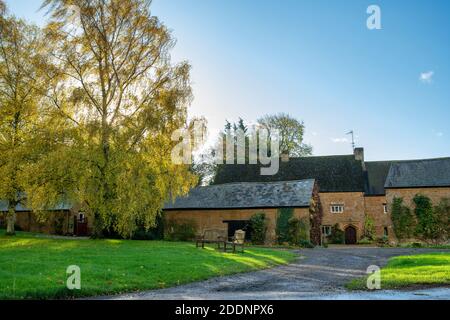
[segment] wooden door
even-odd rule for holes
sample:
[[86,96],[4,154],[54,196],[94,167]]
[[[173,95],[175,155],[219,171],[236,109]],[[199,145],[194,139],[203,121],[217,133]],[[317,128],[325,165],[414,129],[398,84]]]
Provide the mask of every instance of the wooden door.
[[345,243],[348,244],[356,244],[357,242],[357,237],[356,228],[352,226],[350,226],[345,229]]

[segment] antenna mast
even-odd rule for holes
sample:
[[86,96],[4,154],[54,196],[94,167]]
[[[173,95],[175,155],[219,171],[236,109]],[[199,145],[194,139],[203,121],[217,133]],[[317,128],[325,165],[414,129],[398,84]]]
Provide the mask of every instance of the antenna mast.
[[351,135],[352,137],[352,146],[353,150],[355,150],[355,146],[356,148],[355,143],[354,136],[354,132],[353,130],[349,132],[348,131],[347,135]]

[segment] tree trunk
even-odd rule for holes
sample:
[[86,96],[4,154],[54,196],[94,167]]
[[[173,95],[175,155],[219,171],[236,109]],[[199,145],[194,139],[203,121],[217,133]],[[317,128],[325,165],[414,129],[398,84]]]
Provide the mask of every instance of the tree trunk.
[[104,237],[104,226],[102,221],[102,217],[97,213],[95,213],[94,216],[92,237],[94,239],[103,239]]
[[7,216],[7,230],[6,234],[9,235],[15,235],[15,227],[16,217],[15,206],[10,206],[9,209]]

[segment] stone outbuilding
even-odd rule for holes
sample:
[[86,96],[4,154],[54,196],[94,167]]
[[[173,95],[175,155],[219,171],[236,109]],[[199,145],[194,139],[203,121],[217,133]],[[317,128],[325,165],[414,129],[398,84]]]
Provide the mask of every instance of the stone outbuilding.
[[281,209],[288,208],[293,210],[293,217],[301,219],[307,223],[307,227],[312,241],[316,242],[320,241],[320,223],[315,223],[311,217],[312,213],[319,212],[318,190],[314,179],[300,180],[273,182],[241,182],[194,188],[186,197],[178,197],[174,203],[167,204],[164,209],[164,217],[168,226],[171,222],[179,223],[192,220],[200,234],[207,230],[221,230],[230,237],[236,230],[243,229],[247,231],[247,239],[251,238],[251,229],[249,225],[250,218],[257,213],[264,213],[267,221],[266,242],[273,243],[276,239],[276,228]]
[[439,158],[437,159],[403,161],[399,161],[392,164],[389,171],[385,184],[386,196],[388,204],[392,204],[394,197],[403,198],[405,206],[413,207],[413,199],[415,195],[420,194],[429,197],[436,206],[443,198],[450,198],[450,158]]
[[[45,219],[40,219],[38,215],[30,209],[20,204],[17,205],[15,209],[16,213],[16,221],[15,225],[17,231],[21,231],[59,235],[64,235],[87,236],[91,234],[92,225],[85,213],[79,211],[76,206],[73,205],[69,202],[62,202],[57,205],[49,209],[42,213]],[[8,211],[8,203],[5,201],[0,201],[0,227],[6,227],[6,218]]]

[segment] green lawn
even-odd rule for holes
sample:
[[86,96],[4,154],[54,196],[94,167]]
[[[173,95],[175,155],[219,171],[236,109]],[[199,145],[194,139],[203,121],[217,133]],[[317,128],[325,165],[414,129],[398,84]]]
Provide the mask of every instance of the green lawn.
[[[204,250],[195,248],[195,244],[157,241],[89,240],[59,240],[22,233],[15,237],[6,237],[0,230],[0,299],[34,299],[65,298],[111,294],[168,287],[218,276],[255,270],[288,263],[296,258],[295,254],[288,251],[257,248],[250,248],[243,254],[222,253],[211,247]],[[69,265],[78,265],[81,269],[81,291],[69,291],[66,287],[66,270]]]
[[[387,266],[381,270],[381,283],[382,289],[399,289],[408,287],[423,286],[441,286],[450,285],[450,252],[445,252],[441,253],[435,253],[407,256],[403,256],[395,257],[390,259]],[[355,279],[347,285],[348,288],[357,290],[362,289],[366,289],[366,282],[367,278]]]

